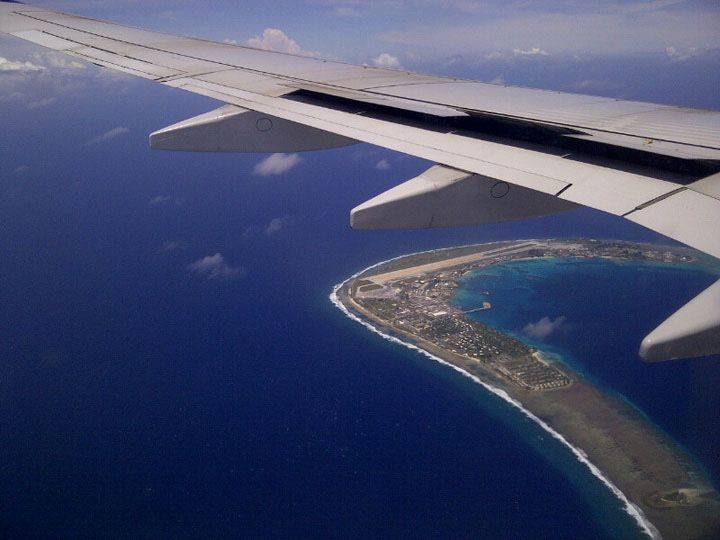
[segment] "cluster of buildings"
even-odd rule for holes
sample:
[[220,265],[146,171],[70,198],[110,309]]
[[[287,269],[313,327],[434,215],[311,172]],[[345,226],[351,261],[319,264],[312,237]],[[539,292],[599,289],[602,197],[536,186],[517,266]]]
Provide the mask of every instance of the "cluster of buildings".
[[469,312],[492,308],[489,302],[465,312],[453,306],[451,300],[462,274],[477,268],[520,258],[555,257],[605,257],[675,263],[693,260],[689,251],[677,248],[670,249],[652,245],[614,241],[565,239],[561,240],[531,240],[465,247],[414,255],[390,263],[386,269],[378,268],[350,283],[347,292],[357,305],[393,328],[430,343],[449,353],[447,360],[469,371],[489,369],[528,390],[539,391],[561,388],[571,383],[570,378],[554,364],[546,362],[539,354],[521,341],[480,323],[467,316]]
[[[436,275],[408,278],[391,282],[379,288],[376,284],[365,283],[356,289],[353,298],[356,303],[394,328],[410,334],[453,354],[449,360],[456,364],[462,359],[464,369],[475,371],[481,368],[489,368],[525,389],[537,391],[563,387],[570,384],[570,379],[557,367],[542,360],[529,347],[518,340],[475,321],[469,318],[466,313],[448,304],[462,270],[456,270],[451,272],[441,272]],[[490,309],[486,302],[482,309]]]

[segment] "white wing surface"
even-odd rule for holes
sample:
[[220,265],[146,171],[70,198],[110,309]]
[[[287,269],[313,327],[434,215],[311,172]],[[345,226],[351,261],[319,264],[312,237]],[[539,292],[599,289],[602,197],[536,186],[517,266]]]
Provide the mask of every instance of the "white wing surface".
[[[165,150],[247,152],[303,151],[340,146],[362,141],[434,161],[437,165],[419,176],[359,206],[351,212],[351,223],[358,228],[434,227],[475,224],[548,214],[583,205],[624,217],[720,259],[720,112],[513,87],[360,66],[142,30],[12,2],[0,2],[0,31],[110,68],[217,99],[225,106],[151,134],[151,146]],[[655,360],[720,352],[720,306],[717,294],[707,294],[703,309],[680,310],[644,340],[641,355]]]

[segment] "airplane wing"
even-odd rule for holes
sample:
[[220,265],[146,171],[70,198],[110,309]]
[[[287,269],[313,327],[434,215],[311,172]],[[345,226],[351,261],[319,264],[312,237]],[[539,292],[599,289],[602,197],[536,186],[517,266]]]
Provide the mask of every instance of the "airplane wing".
[[[7,1],[0,1],[0,31],[102,66],[223,101],[221,108],[151,133],[150,146],[168,150],[234,152],[294,152],[342,146],[362,141],[436,162],[436,166],[351,210],[351,225],[356,228],[420,228],[479,224],[550,214],[583,205],[623,217],[720,259],[720,112],[515,87],[362,66],[159,33]],[[645,338],[639,353],[647,360],[657,360],[720,353],[720,280],[683,307]]]

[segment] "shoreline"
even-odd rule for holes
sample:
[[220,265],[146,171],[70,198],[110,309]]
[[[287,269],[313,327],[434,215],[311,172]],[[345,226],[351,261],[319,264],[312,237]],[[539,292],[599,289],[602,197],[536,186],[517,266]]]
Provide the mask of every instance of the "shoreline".
[[641,509],[627,499],[622,491],[603,475],[599,468],[591,462],[586,453],[581,449],[575,447],[560,434],[526,408],[518,401],[514,399],[502,389],[494,386],[474,375],[416,345],[404,341],[394,336],[387,334],[354,314],[340,301],[337,294],[341,287],[354,278],[352,277],[335,286],[329,298],[347,317],[361,324],[384,339],[415,351],[439,363],[452,369],[471,380],[515,408],[538,425],[552,437],[560,442],[574,455],[577,460],[585,465],[593,476],[597,477],[624,505],[624,511],[634,519],[642,532],[654,540],[662,538],[658,530],[647,518]]
[[[715,493],[709,482],[691,484],[686,478],[701,477],[694,468],[694,459],[684,455],[668,436],[642,418],[642,413],[625,400],[620,403],[617,399],[602,392],[565,364],[561,364],[572,376],[573,382],[566,387],[535,393],[514,387],[488,368],[466,369],[468,357],[450,351],[392,325],[360,306],[347,293],[346,286],[361,276],[371,278],[373,270],[391,263],[421,255],[433,255],[440,252],[466,249],[470,246],[460,246],[405,255],[377,263],[356,273],[333,288],[330,299],[346,316],[388,340],[413,350],[460,373],[515,408],[568,449],[622,504],[626,513],[636,522],[641,532],[652,538],[686,537],[691,529],[703,536],[709,532],[706,526],[718,527],[717,519],[712,523],[706,523],[708,505],[716,509]],[[632,467],[640,467],[631,459],[647,452],[660,461],[645,478],[633,478]],[[662,485],[663,474],[670,478],[673,488],[643,494],[640,487],[633,489],[633,481],[644,487]],[[584,400],[595,406],[610,419],[593,418],[593,407],[581,405]],[[526,241],[502,241],[475,246],[514,246]],[[678,502],[673,496],[683,497],[687,493],[695,496]],[[618,440],[629,447],[617,451]],[[647,459],[639,464],[647,465]]]

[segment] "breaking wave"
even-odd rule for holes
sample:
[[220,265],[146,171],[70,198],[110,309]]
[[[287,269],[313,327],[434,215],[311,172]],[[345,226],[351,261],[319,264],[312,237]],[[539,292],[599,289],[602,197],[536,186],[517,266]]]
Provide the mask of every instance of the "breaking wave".
[[[377,263],[358,272],[342,282],[334,286],[328,299],[349,318],[359,323],[388,341],[399,344],[453,369],[483,387],[488,391],[514,407],[570,450],[577,460],[585,465],[593,475],[601,481],[624,505],[624,511],[634,519],[643,533],[655,540],[662,538],[656,527],[649,521],[640,508],[633,504],[617,486],[601,472],[599,468],[588,459],[587,455],[582,449],[574,447],[571,443],[544,421],[528,410],[523,407],[522,403],[512,397],[503,390],[487,383],[475,376],[413,344],[405,342],[398,338],[384,333],[368,322],[360,318],[345,307],[339,299],[337,293],[344,284],[356,278],[367,271],[406,256],[400,256]],[[440,251],[453,248],[444,248],[440,250],[433,250],[425,252]]]

